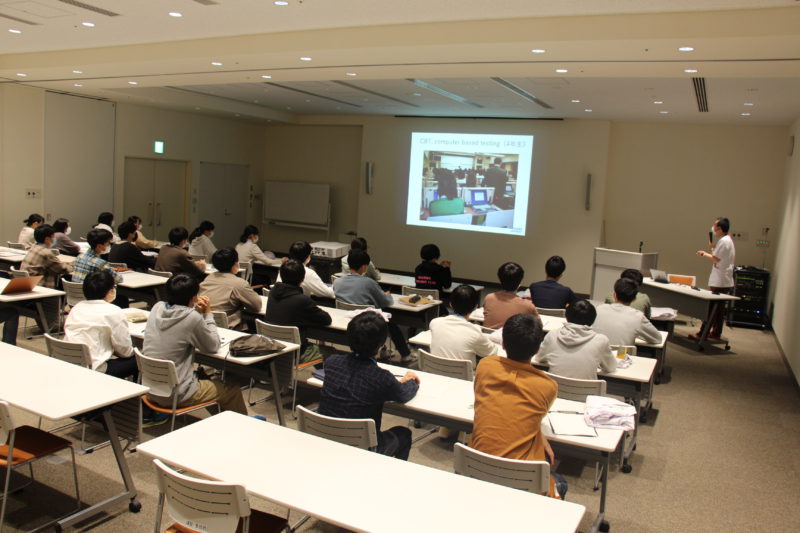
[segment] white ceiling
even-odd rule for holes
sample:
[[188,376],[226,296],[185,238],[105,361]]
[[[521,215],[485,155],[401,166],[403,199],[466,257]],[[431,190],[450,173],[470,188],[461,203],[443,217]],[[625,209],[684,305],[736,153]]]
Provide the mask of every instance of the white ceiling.
[[[549,118],[585,118],[743,124],[787,124],[800,116],[800,3],[795,0],[615,0],[520,0],[491,2],[472,0],[337,0],[290,0],[288,7],[275,6],[271,0],[0,0],[0,83],[19,83],[83,95],[256,120],[291,121],[306,114],[367,114]],[[705,78],[710,112],[699,113],[691,78]],[[553,107],[549,110],[510,91],[493,78],[513,85]],[[78,5],[87,4],[119,15],[109,17]],[[468,101],[457,101],[436,93],[437,87]],[[694,52],[681,53],[678,46],[693,45]],[[411,78],[423,81],[429,88],[413,85]],[[184,17],[169,17],[168,11],[179,11]],[[542,54],[531,54],[533,47],[547,50]]]

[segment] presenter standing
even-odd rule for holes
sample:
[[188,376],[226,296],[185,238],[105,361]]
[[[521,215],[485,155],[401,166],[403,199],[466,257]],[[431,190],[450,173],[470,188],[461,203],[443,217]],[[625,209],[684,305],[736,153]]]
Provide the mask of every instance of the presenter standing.
[[[735,247],[732,239],[728,234],[730,227],[730,221],[724,217],[720,217],[714,223],[711,230],[718,240],[715,247],[711,241],[709,244],[710,252],[701,250],[697,251],[697,255],[708,259],[713,263],[709,281],[709,289],[715,294],[731,294],[734,286],[733,273],[735,258]],[[709,318],[711,324],[708,338],[712,340],[719,340],[721,336],[725,313],[727,305],[717,305]],[[702,327],[701,331],[688,337],[693,340],[697,340],[701,337]]]

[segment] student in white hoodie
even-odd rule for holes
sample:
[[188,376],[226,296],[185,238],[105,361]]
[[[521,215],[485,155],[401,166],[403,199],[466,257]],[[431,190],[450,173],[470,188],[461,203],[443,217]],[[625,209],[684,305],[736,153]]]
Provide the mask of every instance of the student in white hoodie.
[[638,292],[638,285],[632,279],[620,278],[614,284],[614,304],[602,304],[597,307],[597,317],[593,325],[594,330],[607,336],[611,345],[633,345],[637,337],[648,343],[661,343],[661,334],[645,316],[642,312],[630,307]]
[[613,372],[616,368],[616,358],[611,350],[608,338],[604,335],[595,331],[591,327],[597,316],[597,311],[588,300],[580,300],[566,308],[566,323],[560,328],[551,331],[546,335],[539,351],[533,359],[534,363],[548,365],[550,373],[571,378],[592,380],[597,379],[597,367],[606,372]]

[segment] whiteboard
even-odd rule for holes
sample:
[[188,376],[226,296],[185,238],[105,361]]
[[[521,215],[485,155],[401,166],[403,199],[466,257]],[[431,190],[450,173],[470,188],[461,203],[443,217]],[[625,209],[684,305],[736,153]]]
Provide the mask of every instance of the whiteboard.
[[324,184],[296,182],[266,181],[264,186],[263,213],[264,220],[274,222],[328,227],[329,223],[330,193],[330,184]]

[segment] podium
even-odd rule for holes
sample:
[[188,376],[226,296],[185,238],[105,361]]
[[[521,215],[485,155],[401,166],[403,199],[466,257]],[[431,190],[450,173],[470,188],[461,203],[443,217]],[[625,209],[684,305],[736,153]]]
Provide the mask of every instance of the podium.
[[657,268],[658,258],[659,253],[640,253],[596,247],[594,251],[594,259],[593,263],[591,299],[601,301],[612,293],[614,284],[624,270],[631,268],[641,271],[645,275],[649,275],[650,268]]

